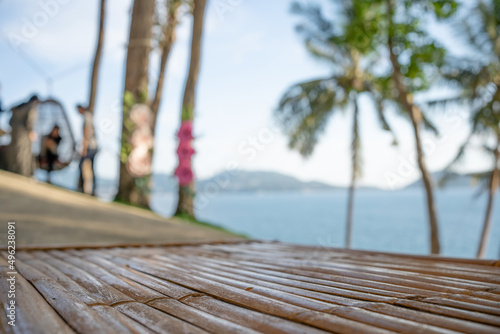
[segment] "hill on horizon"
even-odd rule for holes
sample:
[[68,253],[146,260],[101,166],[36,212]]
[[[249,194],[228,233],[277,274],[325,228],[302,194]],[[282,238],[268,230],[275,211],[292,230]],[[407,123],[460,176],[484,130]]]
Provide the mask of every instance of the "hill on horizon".
[[[434,182],[438,188],[461,188],[472,187],[476,185],[477,183],[473,174],[448,173],[443,171],[432,173],[432,177]],[[423,182],[421,178],[420,179],[409,185],[403,189],[410,189],[419,187],[423,187]],[[442,180],[447,174],[449,174],[447,177],[448,179],[443,185]]]
[[329,184],[317,181],[301,181],[294,177],[276,172],[260,171],[238,171],[237,174],[232,175],[226,172],[220,173],[208,179],[203,180],[199,182],[200,189],[209,183],[219,182],[227,180],[227,184],[224,184],[224,191],[248,191],[252,192],[257,191],[303,191],[326,190],[331,190],[341,188]]
[[[221,172],[207,179],[198,180],[196,184],[197,189],[203,189],[213,184],[223,191],[230,192],[258,192],[281,191],[309,191],[326,190],[343,189],[329,184],[317,181],[301,181],[294,177],[276,172],[260,171],[234,171],[230,172]],[[171,175],[163,174],[155,174],[153,179],[156,189],[167,192],[176,190],[177,186],[177,182]]]
[[[239,170],[241,171],[222,172],[206,179],[197,180],[196,187],[198,191],[203,190],[208,186],[216,186],[220,191],[227,192],[277,192],[284,191],[309,192],[331,190],[347,190],[346,186],[337,186],[318,181],[302,181],[292,176],[272,171],[257,171]],[[154,174],[152,178],[154,190],[162,192],[177,192],[177,181],[173,175],[160,173]],[[53,179],[54,183],[63,187],[74,190],[77,179],[77,170],[68,169],[61,172],[55,173]],[[472,187],[475,183],[473,174],[452,174],[450,179],[443,188]],[[116,190],[117,180],[113,179],[104,179],[98,178],[97,182],[98,190],[105,193],[107,197],[111,197]],[[401,189],[414,189],[422,187],[422,181],[421,179]],[[445,172],[437,172],[432,175],[437,186],[445,173]],[[373,187],[365,187],[361,186],[356,189],[361,190],[375,190],[384,191],[384,189]],[[44,180],[45,176],[37,172],[38,179]]]

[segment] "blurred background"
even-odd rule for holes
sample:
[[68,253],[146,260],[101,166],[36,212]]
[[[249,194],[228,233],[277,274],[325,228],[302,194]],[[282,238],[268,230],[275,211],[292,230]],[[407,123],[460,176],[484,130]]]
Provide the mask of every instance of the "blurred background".
[[[420,254],[434,253],[429,195],[431,191],[435,222],[439,229],[440,253],[448,256],[477,257],[486,221],[489,227],[483,257],[496,258],[500,255],[500,200],[494,196],[498,188],[498,144],[500,113],[500,13],[498,1],[348,1],[318,0],[295,3],[291,1],[208,0],[205,10],[199,78],[197,84],[194,117],[181,117],[192,50],[193,3],[189,1],[156,1],[150,25],[151,35],[147,63],[148,101],[133,101],[147,104],[155,96],[168,25],[175,7],[175,39],[169,56],[154,135],[151,171],[136,178],[146,181],[148,207],[164,216],[179,214],[221,226],[250,237],[313,245]],[[99,26],[100,1],[67,0],[15,1],[0,1],[0,86],[1,103],[0,128],[8,134],[0,137],[0,145],[9,145],[11,109],[36,92],[40,100],[57,99],[63,108],[78,152],[83,136],[83,120],[76,110],[76,104],[87,105]],[[134,1],[105,0],[104,34],[95,107],[91,109],[99,150],[95,161],[96,195],[104,201],[113,201],[119,187],[120,159],[125,141],[122,137],[127,54],[134,11]],[[177,132],[184,121],[193,121],[193,148],[192,169],[196,181],[179,187],[175,172],[179,161]],[[51,173],[51,183],[76,191],[79,176],[78,157],[65,168]],[[192,189],[193,211],[179,212],[178,200],[183,188]],[[37,168],[33,176],[41,181],[47,180],[47,172]],[[425,162],[424,172],[417,159],[419,150]],[[421,180],[426,171],[430,184]]]

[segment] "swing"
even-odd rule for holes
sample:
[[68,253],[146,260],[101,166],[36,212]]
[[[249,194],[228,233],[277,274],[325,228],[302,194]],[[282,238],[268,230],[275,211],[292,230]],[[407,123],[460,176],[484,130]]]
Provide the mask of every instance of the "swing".
[[47,171],[49,170],[49,160],[47,154],[48,150],[46,138],[57,125],[59,132],[61,138],[56,147],[57,160],[53,163],[52,170],[54,171],[61,170],[68,166],[72,161],[76,159],[79,155],[76,149],[76,144],[69,120],[66,111],[60,102],[52,98],[40,102],[37,111],[37,118],[34,127],[34,131],[37,135],[32,144],[32,151],[38,168]]

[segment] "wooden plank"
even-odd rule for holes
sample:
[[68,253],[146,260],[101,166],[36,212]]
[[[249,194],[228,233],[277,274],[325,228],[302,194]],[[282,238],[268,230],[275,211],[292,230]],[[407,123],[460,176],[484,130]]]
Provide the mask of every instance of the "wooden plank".
[[198,334],[209,333],[199,328],[161,311],[144,304],[134,302],[132,303],[125,303],[114,306],[114,308],[153,331],[159,333],[185,333]]
[[[293,281],[280,279],[281,280],[268,280],[269,276],[247,275],[248,276],[235,275],[234,273],[248,274],[245,270],[233,271],[227,271],[217,266],[215,270],[207,269],[207,266],[203,267],[197,264],[195,267],[200,272],[212,273],[215,277],[220,274],[226,278],[233,278],[237,281],[258,284],[264,283],[264,286],[272,287],[281,291],[288,291],[298,295],[307,296],[316,299],[340,304],[345,306],[349,306],[349,299],[331,299],[323,294],[312,294],[305,291],[301,291],[293,288],[299,288],[317,292],[338,295],[339,291],[335,290],[323,289],[321,285],[307,285],[297,284]],[[497,309],[494,303],[487,300],[482,300],[483,304],[478,300],[474,303],[459,302],[436,297],[429,301],[425,298],[420,301],[431,302],[443,305],[452,306],[469,310],[498,315],[499,309],[496,303]],[[356,298],[363,300],[370,300],[370,298],[356,295],[344,294],[345,297]],[[403,312],[393,312],[393,314],[398,313],[402,319],[410,320],[416,317],[409,317]],[[357,303],[356,306],[367,310],[372,303]],[[386,300],[387,304],[393,304],[396,299]],[[266,282],[260,281],[261,279],[275,284],[266,284]],[[185,267],[187,266],[177,262],[176,265]],[[191,259],[189,267],[194,267]],[[462,303],[454,306],[453,302]],[[468,296],[461,296],[467,300]],[[286,288],[282,288],[288,286],[293,289]],[[484,304],[490,304],[490,306],[485,306]],[[388,306],[394,308],[396,308],[392,305]],[[452,328],[456,329],[454,325]],[[342,291],[339,292],[343,295]]]
[[3,311],[0,315],[0,332],[9,334],[26,333],[53,333],[70,334],[74,332],[59,315],[54,310],[28,281],[20,274],[16,274],[15,291],[15,303],[16,308],[15,321],[15,327],[9,325],[7,316],[9,312],[8,308],[10,304],[9,292],[10,288],[7,279],[6,273],[9,272],[6,260],[0,256],[0,299]]
[[[500,332],[500,268],[489,262],[469,260],[395,256],[384,253],[351,251],[288,245],[277,243],[250,243],[195,245],[114,247],[83,249],[57,249],[27,252],[19,251],[20,272],[38,291],[39,297],[48,301],[45,307],[49,309],[78,332],[163,333],[176,332],[307,333],[319,334],[325,332],[348,333],[476,333],[495,334]],[[91,318],[94,324],[89,328]]]
[[254,334],[259,333],[255,331],[219,317],[199,310],[191,307],[176,300],[170,299],[162,299],[148,303],[148,305],[174,316],[186,322],[190,323],[211,333],[243,333]]
[[132,301],[134,300],[111,286],[101,281],[86,271],[66,262],[60,260],[45,252],[35,251],[32,254],[63,273],[81,286],[93,296],[103,301],[105,305],[110,305],[127,301]]
[[[315,328],[267,314],[239,306],[202,294],[188,296],[181,301],[182,303],[230,321],[263,333],[282,334],[319,334],[327,332]],[[362,331],[366,328],[350,328],[351,332],[362,333],[369,333]],[[339,326],[338,333],[349,333],[349,331]]]
[[45,262],[36,259],[26,260],[26,264],[46,275],[55,281],[56,281],[64,288],[78,299],[84,303],[88,305],[100,304],[104,304],[104,301],[98,297],[95,296],[81,286],[79,284]]
[[115,333],[125,334],[129,333],[132,334],[150,334],[155,333],[150,330],[112,307],[103,305],[96,305],[92,307],[99,317],[108,327],[113,329]]
[[114,288],[130,298],[132,300],[145,303],[151,300],[161,298],[165,296],[155,291],[121,276],[111,273],[95,264],[73,256],[68,256],[67,253],[63,260],[87,272],[103,282]]
[[[33,268],[17,259],[17,269],[38,291],[52,307],[64,320],[68,324],[76,331],[82,333],[105,333],[115,334],[113,330],[100,320],[97,314],[88,306],[79,300],[55,281]],[[43,316],[37,312],[37,318]]]
[[[323,332],[312,327],[308,327],[282,319],[256,312],[220,301],[164,280],[138,272],[132,269],[121,267],[104,259],[94,256],[88,256],[87,258],[101,265],[111,271],[129,278],[171,297],[179,300],[185,304],[203,311],[244,326],[268,333],[289,333],[293,334],[304,333],[318,334]],[[203,299],[202,303],[199,302]]]
[[[170,281],[183,286],[188,286],[196,290],[220,299],[255,310],[312,326],[329,331],[346,333],[350,333],[354,331],[378,333],[386,332],[386,330],[340,317],[330,314],[298,306],[256,294],[251,291],[236,288],[193,275],[187,275],[171,270],[167,270],[155,267],[142,261],[127,259],[120,259],[134,269],[158,277],[168,277]],[[328,311],[327,306],[323,310]]]

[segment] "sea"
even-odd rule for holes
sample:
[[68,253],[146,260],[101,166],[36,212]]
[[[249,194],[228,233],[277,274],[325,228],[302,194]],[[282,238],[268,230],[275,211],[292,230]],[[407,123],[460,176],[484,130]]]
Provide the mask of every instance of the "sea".
[[[347,199],[347,190],[343,189],[306,192],[215,192],[196,205],[195,212],[198,220],[220,226],[232,231],[255,239],[272,240],[309,245],[317,247],[344,247]],[[387,191],[375,189],[360,189],[356,191],[352,243],[354,249],[405,253],[410,254],[429,254],[429,231],[424,190],[419,187],[410,187],[402,190]],[[442,255],[446,256],[472,258],[476,255],[481,233],[487,201],[487,192],[478,193],[478,188],[464,187],[437,188],[436,193]],[[178,195],[171,191],[153,191],[151,198],[151,208],[162,216],[169,217],[174,213]],[[495,200],[487,258],[494,259],[500,258],[500,192]],[[116,181],[108,180],[98,180],[97,195],[107,202],[112,199],[116,191]],[[54,183],[71,189],[76,182],[76,173],[55,173]],[[36,175],[41,181],[45,175]]]
[[[347,191],[342,190],[315,192],[298,192],[248,193],[242,192],[220,193],[213,196],[196,210],[198,220],[215,224],[252,238],[310,245],[320,247],[344,247],[347,199]],[[429,232],[424,194],[422,189],[414,189],[388,191],[364,189],[356,191],[352,245],[353,249],[395,252],[411,254],[429,254]],[[479,195],[477,189],[469,188],[438,189],[436,194],[442,254],[446,256],[471,258],[475,257],[480,239],[487,199],[487,193]],[[490,236],[487,258],[500,258],[500,196],[497,196],[492,219],[492,228]],[[176,194],[168,193],[153,194],[151,202],[152,209],[164,216],[172,216],[177,200]]]

